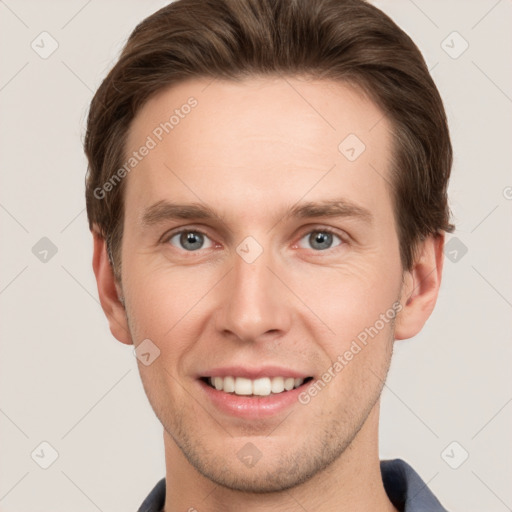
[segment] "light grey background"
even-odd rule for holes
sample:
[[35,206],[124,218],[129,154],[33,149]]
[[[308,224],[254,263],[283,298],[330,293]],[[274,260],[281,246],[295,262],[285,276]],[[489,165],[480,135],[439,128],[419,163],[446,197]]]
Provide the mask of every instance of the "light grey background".
[[[69,511],[134,511],[165,470],[161,428],[144,395],[132,350],[112,338],[98,300],[91,264],[92,245],[84,207],[84,177],[86,165],[81,146],[88,103],[136,23],[165,4],[163,0],[69,1],[0,0],[1,73],[0,78],[0,131],[1,157],[0,221],[2,248],[0,275],[1,340],[0,357],[0,512]],[[512,134],[512,70],[510,62],[512,7],[510,0],[448,1],[381,0],[374,2],[410,34],[423,52],[446,104],[456,155],[449,195],[457,229],[445,262],[444,280],[436,311],[421,334],[414,339],[397,343],[389,379],[382,396],[381,458],[401,457],[412,465],[451,512],[512,511],[511,464],[512,383],[510,378],[512,286],[511,244],[512,177],[510,173]],[[45,30],[59,44],[55,52],[44,60],[31,46],[32,41],[40,53],[51,49],[52,39],[39,35]],[[51,462],[51,448],[41,442],[48,442],[59,456],[47,470],[39,466]],[[49,238],[59,251],[53,255],[43,237]]]

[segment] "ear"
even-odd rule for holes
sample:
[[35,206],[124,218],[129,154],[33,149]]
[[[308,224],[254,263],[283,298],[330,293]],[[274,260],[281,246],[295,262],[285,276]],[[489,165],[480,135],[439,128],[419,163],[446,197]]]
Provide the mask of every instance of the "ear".
[[123,303],[121,302],[122,294],[122,290],[114,275],[109,259],[105,239],[100,235],[99,231],[92,230],[94,242],[93,257],[93,268],[96,279],[99,297],[102,308],[108,320],[111,332],[116,339],[121,342],[127,344],[133,343],[130,335],[126,313]]
[[436,303],[441,282],[443,263],[443,252],[445,236],[444,232],[439,234],[430,236],[418,246],[414,265],[412,269],[405,272],[400,301],[403,309],[398,313],[395,325],[395,339],[408,339],[418,334],[431,314]]

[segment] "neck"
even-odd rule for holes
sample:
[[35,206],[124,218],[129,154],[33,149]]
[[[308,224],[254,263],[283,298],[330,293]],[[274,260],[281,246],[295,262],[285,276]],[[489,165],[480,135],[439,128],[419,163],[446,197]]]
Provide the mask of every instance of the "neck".
[[227,512],[243,510],[247,512],[302,512],[306,510],[321,510],[327,512],[366,512],[370,510],[378,510],[382,512],[397,512],[389,500],[382,482],[378,452],[378,425],[379,405],[378,401],[364,425],[344,452],[336,461],[307,481],[290,489],[279,492],[261,494],[242,492],[223,487],[213,482],[202,475],[189,463],[171,437],[164,431],[164,439],[166,458],[166,500],[164,512],[188,511],[193,512]]

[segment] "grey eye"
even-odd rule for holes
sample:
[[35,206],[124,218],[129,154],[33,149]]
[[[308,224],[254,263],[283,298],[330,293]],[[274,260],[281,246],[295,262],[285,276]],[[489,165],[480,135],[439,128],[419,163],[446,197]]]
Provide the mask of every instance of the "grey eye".
[[[318,251],[326,250],[339,245],[343,242],[340,237],[328,231],[320,230],[316,230],[309,233],[305,236],[299,241],[299,245],[303,248],[311,248]],[[308,245],[309,243],[309,247],[304,247],[302,244],[304,240]],[[339,243],[332,244],[337,239]]]
[[175,247],[189,251],[196,251],[200,249],[208,248],[212,246],[212,243],[207,236],[197,231],[182,231],[177,233],[170,238],[169,241]]

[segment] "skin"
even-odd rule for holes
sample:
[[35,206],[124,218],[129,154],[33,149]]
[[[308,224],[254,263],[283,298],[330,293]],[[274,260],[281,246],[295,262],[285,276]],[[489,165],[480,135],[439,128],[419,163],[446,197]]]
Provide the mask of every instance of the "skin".
[[[394,511],[381,482],[378,451],[378,426],[380,395],[390,362],[394,340],[417,335],[434,308],[441,279],[444,235],[427,238],[418,248],[415,266],[407,272],[402,268],[389,184],[392,131],[380,108],[347,84],[291,78],[259,78],[239,82],[192,80],[161,91],[143,106],[133,121],[127,142],[127,154],[141,146],[157,125],[194,95],[199,104],[125,177],[125,207],[121,281],[116,283],[102,237],[94,230],[94,267],[100,299],[114,336],[123,343],[137,345],[149,337],[161,353],[149,367],[138,362],[142,381],[153,409],[163,425],[166,462],[166,512],[194,509],[201,511],[366,511],[371,510]],[[390,322],[306,405],[296,403],[278,415],[247,421],[217,411],[199,387],[196,375],[216,366],[277,364],[320,378],[365,328],[373,325],[398,299],[403,308],[394,322]],[[293,205],[342,198],[368,211],[371,221],[354,216],[307,218],[284,218]],[[164,219],[152,226],[143,223],[145,209],[162,200],[207,205],[218,214],[211,219]],[[338,150],[339,143],[351,132],[363,140],[367,149],[352,163]],[[247,236],[252,236],[264,250],[253,263],[247,263],[235,250]],[[171,231],[180,228],[205,232],[196,249],[187,251]],[[263,454],[255,466],[247,468],[236,455],[249,441]],[[320,250],[313,237],[326,228],[333,229],[332,245]]]

